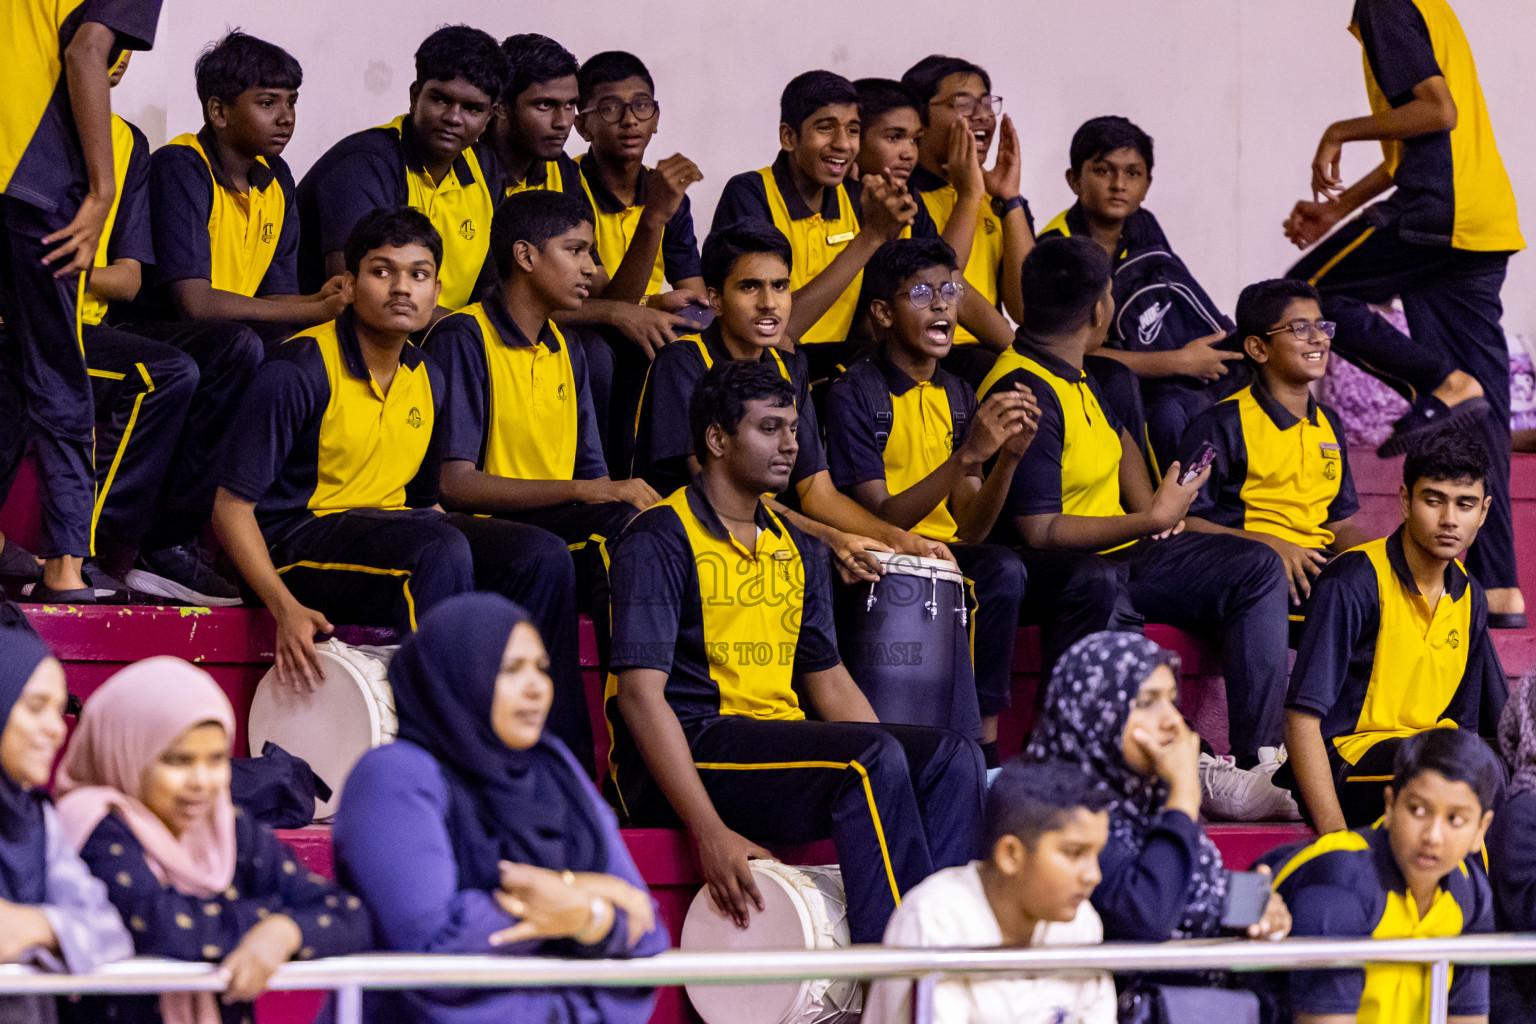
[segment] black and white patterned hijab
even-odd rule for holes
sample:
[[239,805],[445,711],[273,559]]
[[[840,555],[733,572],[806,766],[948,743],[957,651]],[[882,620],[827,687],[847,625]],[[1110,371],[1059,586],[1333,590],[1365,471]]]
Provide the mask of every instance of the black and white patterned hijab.
[[[1178,656],[1136,633],[1102,632],[1081,639],[1059,660],[1050,678],[1043,717],[1036,725],[1025,755],[1030,761],[1056,761],[1075,764],[1111,795],[1109,838],[1139,850],[1166,800],[1168,787],[1161,779],[1140,774],[1127,763],[1122,750],[1123,734],[1141,684],[1160,666],[1167,665],[1177,677],[1181,667]],[[1226,876],[1218,850],[1202,829],[1184,914],[1170,939],[1209,937],[1219,933],[1226,895]]]

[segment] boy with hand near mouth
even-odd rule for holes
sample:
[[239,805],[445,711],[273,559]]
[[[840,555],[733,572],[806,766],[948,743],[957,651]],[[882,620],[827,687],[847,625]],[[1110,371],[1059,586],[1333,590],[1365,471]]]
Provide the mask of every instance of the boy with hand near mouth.
[[809,71],[791,80],[780,97],[779,154],[771,166],[733,176],[727,183],[715,211],[713,231],[744,221],[773,224],[790,242],[793,259],[791,278],[794,300],[784,334],[805,348],[814,382],[834,375],[858,342],[849,343],[863,267],[882,243],[898,238],[916,217],[917,205],[904,186],[883,169],[856,181],[848,179],[848,170],[859,152],[861,135],[858,92],[849,80],[828,71]]
[[881,346],[871,358],[855,364],[831,386],[826,400],[827,450],[833,482],[882,521],[948,546],[970,583],[976,601],[974,647],[957,654],[957,664],[973,665],[982,722],[982,748],[989,768],[998,767],[997,716],[1010,702],[1014,644],[1025,583],[1024,566],[1009,548],[983,543],[995,526],[1020,460],[1034,436],[1039,409],[1027,387],[998,390],[979,406],[969,385],[939,367],[951,348],[964,286],[951,249],[939,238],[886,243],[865,269],[864,297]]
[[953,560],[944,544],[884,522],[838,490],[831,478],[810,393],[811,376],[804,348],[786,346],[786,330],[793,308],[791,243],[770,225],[751,221],[710,234],[703,247],[703,274],[715,321],[700,334],[661,351],[652,365],[639,408],[633,476],[647,480],[663,496],[688,483],[699,467],[692,440],[675,411],[687,407],[702,379],[717,362],[733,360],[769,362],[792,389],[798,415],[799,446],[786,492],[793,491],[797,513],[770,498],[770,508],[829,546],[845,579],[878,579],[863,553],[869,550],[893,550]]
[[[1503,788],[1504,769],[1492,751],[1474,733],[1446,727],[1407,737],[1398,745],[1383,798],[1384,816],[1373,826],[1327,834],[1295,853],[1267,858],[1275,867],[1275,886],[1292,912],[1292,936],[1390,939],[1447,937],[1494,932],[1493,897],[1485,869],[1477,858]],[[1419,1021],[1431,1019],[1429,964],[1377,964],[1355,969],[1295,971],[1290,975],[1290,1001],[1296,1024],[1352,1024],[1357,1021]],[[1457,1024],[1487,1024],[1489,1005],[1488,966],[1457,963],[1451,976],[1448,1019]]]
[[1249,360],[1258,368],[1256,382],[1195,418],[1185,434],[1178,461],[1188,467],[1208,442],[1216,450],[1210,473],[1185,518],[1189,531],[1230,533],[1261,541],[1279,553],[1290,579],[1293,622],[1301,619],[1315,578],[1333,554],[1364,544],[1369,538],[1352,518],[1359,508],[1340,417],[1311,398],[1309,386],[1326,373],[1334,324],[1323,320],[1316,289],[1302,281],[1282,279],[1259,282],[1244,289],[1237,304],[1237,332]]
[[[1089,899],[1101,877],[1097,860],[1108,839],[1108,796],[1076,768],[1061,764],[1015,762],[1004,767],[988,791],[984,823],[983,859],[938,871],[905,895],[884,932],[884,946],[907,948],[1019,948],[1102,943],[1104,929]],[[932,1024],[1113,1024],[1118,1011],[1112,978],[1102,971],[1003,978],[969,977],[940,980],[934,991]],[[911,1020],[911,982],[874,982],[862,1018],[869,1024],[897,1024]]]
[[1417,733],[1460,730],[1466,736],[1493,736],[1508,693],[1507,680],[1488,633],[1486,596],[1481,585],[1456,560],[1475,540],[1491,502],[1485,486],[1490,457],[1469,427],[1446,429],[1422,442],[1405,460],[1400,498],[1404,523],[1390,535],[1337,556],[1316,578],[1286,701],[1285,735],[1289,758],[1274,780],[1295,790],[1320,835],[1370,824],[1383,809],[1382,782],[1405,744]]

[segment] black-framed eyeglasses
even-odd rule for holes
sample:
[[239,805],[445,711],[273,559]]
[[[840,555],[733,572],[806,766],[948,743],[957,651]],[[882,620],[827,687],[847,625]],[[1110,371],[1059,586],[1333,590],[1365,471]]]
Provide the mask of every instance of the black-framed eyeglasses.
[[584,115],[590,115],[595,112],[605,123],[616,124],[622,121],[626,112],[632,113],[638,121],[645,122],[654,118],[659,111],[659,103],[650,97],[639,97],[627,103],[616,98],[606,99],[580,112]]
[[1337,326],[1335,322],[1319,320],[1315,322],[1299,319],[1265,332],[1268,337],[1288,330],[1292,332],[1296,339],[1301,342],[1309,342],[1317,335],[1330,340],[1334,338]]
[[926,309],[931,307],[936,293],[948,305],[952,306],[958,303],[964,294],[964,284],[957,282],[946,282],[936,290],[928,283],[918,283],[906,292],[913,309]]
[[960,117],[968,117],[978,109],[989,115],[997,115],[1002,111],[1003,97],[996,94],[987,94],[979,97],[973,97],[969,95],[959,95],[939,105],[949,105]]

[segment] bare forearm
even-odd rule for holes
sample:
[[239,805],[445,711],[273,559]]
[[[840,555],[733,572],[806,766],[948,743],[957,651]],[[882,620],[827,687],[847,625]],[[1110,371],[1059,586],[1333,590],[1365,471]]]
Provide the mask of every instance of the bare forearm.
[[545,507],[584,500],[587,481],[565,480],[524,480],[501,477],[478,470],[468,462],[446,462],[441,475],[440,486],[445,507],[459,511],[474,513],[506,512]]
[[1019,461],[1018,457],[1001,452],[991,472],[986,475],[980,488],[966,500],[955,506],[952,502],[952,511],[957,523],[957,531],[962,541],[973,544],[984,543],[993,530],[1006,502]]
[[626,672],[620,676],[617,699],[620,711],[649,771],[684,824],[695,834],[724,826],[693,763],[687,739],[675,714],[655,686],[643,688],[629,685]]
[[1130,352],[1102,346],[1095,354],[1112,360],[1135,372],[1138,376],[1150,378],[1180,376],[1183,372],[1178,359],[1178,350],[1168,351]]
[[116,37],[113,31],[100,23],[88,22],[79,27],[64,54],[64,66],[71,111],[85,161],[90,194],[109,202],[116,194],[111,131],[110,86],[108,80],[108,62]]
[[800,494],[800,504],[806,516],[839,531],[858,535],[894,545],[897,528],[879,518],[834,488],[824,473],[819,475],[803,487]]
[[1338,200],[1343,215],[1347,215],[1362,207],[1392,187],[1394,183],[1386,164],[1382,163],[1361,179],[1342,193]]
[[217,494],[211,522],[216,536],[238,571],[270,611],[297,603],[278,574],[254,513],[254,506],[220,487]]
[[980,213],[980,204],[986,200],[984,195],[971,196],[957,195],[957,199],[941,235],[943,239],[954,251],[957,266],[963,269],[967,264],[974,241]]
[[793,293],[787,333],[791,338],[800,338],[826,314],[853,282],[880,244],[879,238],[872,232],[861,232],[815,277]]
[[905,490],[887,497],[873,512],[883,521],[904,530],[911,530],[950,496],[952,491],[968,472],[968,467],[957,452],[921,480]]
[[[1165,528],[1158,525],[1149,513],[1138,512],[1115,516],[1085,516],[1058,514],[1051,516],[1021,517],[1028,525],[1021,523],[1019,528],[1030,547],[1046,550],[1101,551],[1160,532]],[[1030,523],[1031,520],[1047,520],[1043,523]]]
[[664,237],[665,222],[642,214],[620,265],[614,272],[607,286],[601,293],[602,298],[619,301],[638,302],[646,293]]
[[1021,271],[1023,261],[1034,245],[1023,208],[1016,208],[1008,212],[1004,219],[1004,244],[1000,286],[1000,293],[1003,306],[1015,322],[1022,322],[1024,305],[1022,290]]
[[1003,352],[1013,343],[1014,330],[1000,312],[987,302],[980,291],[968,282],[960,304],[959,321],[962,326],[973,334],[984,347],[993,352]]
[[1320,834],[1345,830],[1347,826],[1338,799],[1321,729],[1321,721],[1316,715],[1287,709],[1285,727],[1286,749],[1305,804],[1312,817],[1315,829]]
[[290,324],[299,327],[313,326],[326,320],[322,305],[304,297],[291,297],[294,301],[285,301],[276,297],[254,297],[215,288],[206,280],[176,282],[171,287],[172,295],[178,310],[184,318],[195,320],[240,320],[256,322]]
[[135,298],[140,290],[142,278],[141,267],[137,260],[123,259],[106,266],[94,268],[90,276],[89,291],[100,300],[111,302],[127,302]]
[[1356,141],[1400,141],[1436,132],[1449,131],[1455,128],[1458,120],[1457,107],[1443,78],[1437,76],[1420,83],[1414,90],[1414,99],[1403,105],[1365,116],[1335,122],[1327,131],[1340,143]]

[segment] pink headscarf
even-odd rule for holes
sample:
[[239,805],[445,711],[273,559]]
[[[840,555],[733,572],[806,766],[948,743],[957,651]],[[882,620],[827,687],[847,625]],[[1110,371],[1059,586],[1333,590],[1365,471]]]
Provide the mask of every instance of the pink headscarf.
[[[161,881],[188,896],[209,897],[230,887],[236,863],[234,808],[227,789],[215,798],[211,815],[176,837],[141,800],[144,772],[189,729],[209,721],[221,724],[232,740],[236,722],[231,704],[208,673],[175,657],[157,657],[138,662],[116,673],[87,700],[55,780],[56,807],[68,839],[78,850],[106,816],[115,811],[142,845],[148,865]],[[161,996],[161,1011],[166,1024],[217,1024],[220,1018],[217,1002],[209,993],[174,993]]]

